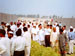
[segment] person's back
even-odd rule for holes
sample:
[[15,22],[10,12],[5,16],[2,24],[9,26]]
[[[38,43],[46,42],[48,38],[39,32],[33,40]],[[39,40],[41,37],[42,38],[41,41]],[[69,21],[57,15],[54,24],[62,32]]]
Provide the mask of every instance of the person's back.
[[23,38],[20,36],[18,37],[13,41],[15,45],[16,49],[15,47],[15,51],[21,51],[23,49],[24,50],[25,41],[24,38]]
[[31,34],[27,31],[28,32],[24,32],[23,37],[24,39],[25,37],[25,40],[29,43],[27,44],[31,45]]
[[11,50],[11,55],[14,56],[24,56],[25,54],[25,50],[24,52],[25,49],[25,45],[26,47],[25,43],[25,39],[21,36],[22,34],[22,33],[21,29],[18,29],[16,33],[16,38],[13,40]]
[[23,37],[25,40],[26,45],[25,48],[25,56],[30,56],[31,43],[31,35],[26,26],[25,28],[24,26],[23,30],[24,32]]

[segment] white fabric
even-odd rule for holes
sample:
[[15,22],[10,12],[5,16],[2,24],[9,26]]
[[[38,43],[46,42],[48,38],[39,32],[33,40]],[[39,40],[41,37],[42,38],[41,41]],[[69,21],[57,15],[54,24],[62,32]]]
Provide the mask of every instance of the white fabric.
[[33,37],[33,40],[36,41],[37,39],[38,30],[36,28],[32,28],[31,32]]
[[57,25],[56,30],[56,31],[59,35],[59,27]]
[[45,35],[50,35],[51,29],[47,29],[46,27],[45,31]]
[[25,37],[26,43],[27,46],[25,48],[25,56],[30,56],[30,52],[31,46],[31,34],[27,31],[28,32],[24,32],[23,37],[24,39]]
[[27,46],[31,46],[31,35],[28,31],[23,33],[23,38],[27,41],[25,41]]
[[6,37],[2,37],[0,41],[1,43],[1,45],[2,43],[4,47],[3,48],[5,47],[6,50],[7,51],[2,54],[0,55],[5,56],[10,56],[10,40]]
[[69,52],[70,54],[73,53],[73,52],[74,40],[70,40],[69,45]]
[[55,41],[58,39],[58,33],[57,32],[53,32],[51,33],[51,37],[50,41],[54,42]]
[[25,56],[30,56],[30,49],[31,47],[30,46],[26,46],[25,49]]
[[12,56],[14,52],[15,51],[23,51],[25,48],[26,44],[25,43],[25,39],[23,37],[19,36],[17,37],[16,37],[12,44],[12,50],[11,48],[12,52]]
[[6,47],[4,46],[3,45],[0,41],[0,55],[4,53],[5,51],[6,53]]
[[55,45],[55,43],[58,38],[58,33],[56,32],[52,32],[51,35],[50,40],[52,43],[52,47],[56,46]]
[[16,31],[17,27],[16,25],[12,25],[10,28],[12,29],[10,30]]
[[45,35],[44,32],[41,28],[41,31],[40,29],[38,33],[39,39],[40,41],[44,41],[45,37],[44,39]]

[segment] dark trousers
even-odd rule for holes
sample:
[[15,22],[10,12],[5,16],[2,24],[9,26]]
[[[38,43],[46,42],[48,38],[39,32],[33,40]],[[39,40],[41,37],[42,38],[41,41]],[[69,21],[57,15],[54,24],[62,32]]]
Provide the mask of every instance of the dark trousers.
[[48,47],[50,46],[50,35],[45,35],[45,46]]
[[23,51],[15,51],[14,54],[14,56],[25,56],[25,52]]
[[61,56],[66,56],[65,50],[66,52],[65,47],[61,47],[63,48],[60,48]]

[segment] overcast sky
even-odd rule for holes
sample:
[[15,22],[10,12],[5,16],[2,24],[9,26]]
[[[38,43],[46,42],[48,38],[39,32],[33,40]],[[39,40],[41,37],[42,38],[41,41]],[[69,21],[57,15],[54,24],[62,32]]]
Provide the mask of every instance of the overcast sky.
[[47,16],[51,15],[55,15],[54,14],[58,16],[69,17],[75,16],[75,0],[0,0],[0,12],[14,14],[26,14],[24,15],[31,14],[40,14],[41,16],[44,15],[49,15]]

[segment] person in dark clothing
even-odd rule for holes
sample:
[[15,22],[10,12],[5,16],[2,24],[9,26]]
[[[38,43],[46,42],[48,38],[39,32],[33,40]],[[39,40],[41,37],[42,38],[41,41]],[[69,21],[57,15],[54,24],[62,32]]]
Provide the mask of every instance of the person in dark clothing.
[[66,49],[67,39],[66,34],[64,34],[62,29],[60,29],[60,33],[58,37],[59,38],[58,42],[59,40],[59,45],[61,56],[66,56]]

